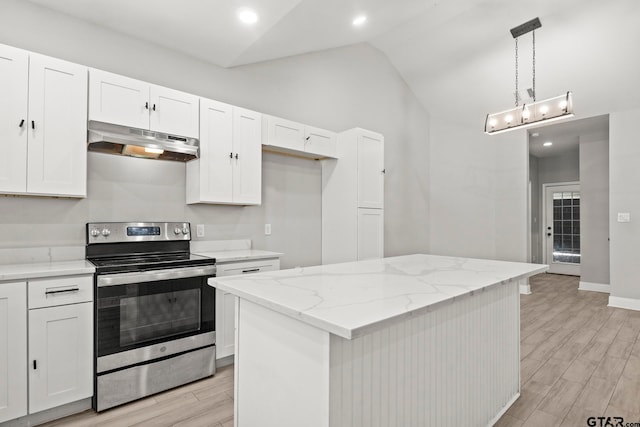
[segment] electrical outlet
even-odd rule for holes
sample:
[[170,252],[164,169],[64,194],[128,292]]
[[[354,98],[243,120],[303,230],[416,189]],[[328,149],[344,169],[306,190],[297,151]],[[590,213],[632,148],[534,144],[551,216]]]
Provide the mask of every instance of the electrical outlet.
[[197,224],[196,229],[196,233],[197,237],[205,237],[205,229],[204,224]]
[[630,222],[630,213],[618,213],[617,216],[617,222]]
[[271,224],[265,224],[265,235],[271,235]]

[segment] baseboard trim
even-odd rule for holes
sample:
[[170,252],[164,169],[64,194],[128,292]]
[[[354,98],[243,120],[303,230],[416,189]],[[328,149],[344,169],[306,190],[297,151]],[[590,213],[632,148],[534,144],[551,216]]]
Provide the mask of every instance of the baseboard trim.
[[618,308],[628,309],[631,310],[640,311],[640,299],[610,296],[608,306]]
[[579,281],[579,290],[599,292],[608,293],[610,293],[610,285],[597,283]]
[[520,394],[518,391],[510,400],[498,413],[489,423],[487,426],[490,427],[495,425],[498,421],[507,411],[516,401],[520,396]]

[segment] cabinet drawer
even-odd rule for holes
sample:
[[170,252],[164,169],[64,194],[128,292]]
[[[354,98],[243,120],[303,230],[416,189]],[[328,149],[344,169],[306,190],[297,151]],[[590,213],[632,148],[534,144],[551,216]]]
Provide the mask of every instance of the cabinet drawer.
[[241,262],[221,264],[217,264],[217,276],[219,277],[255,273],[279,270],[280,266],[280,259],[263,259],[265,260],[260,260],[245,262]]
[[84,275],[80,276],[69,276],[51,279],[36,279],[28,281],[28,305],[29,309],[47,307],[93,301],[93,275]]

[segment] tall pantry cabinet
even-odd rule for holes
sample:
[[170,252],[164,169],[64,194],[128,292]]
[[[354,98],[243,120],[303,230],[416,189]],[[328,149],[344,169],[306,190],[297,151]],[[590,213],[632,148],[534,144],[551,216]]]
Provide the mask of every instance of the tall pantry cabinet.
[[322,263],[326,264],[384,257],[384,139],[381,134],[358,128],[339,133],[337,145],[337,156],[339,160],[323,160],[322,169]]

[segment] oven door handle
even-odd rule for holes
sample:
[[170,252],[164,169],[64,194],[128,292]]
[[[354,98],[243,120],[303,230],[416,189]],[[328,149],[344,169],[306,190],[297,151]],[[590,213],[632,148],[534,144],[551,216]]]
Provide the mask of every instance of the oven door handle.
[[198,267],[189,267],[147,271],[126,273],[120,273],[100,275],[97,278],[97,287],[115,286],[120,285],[169,280],[176,279],[215,275],[216,271],[216,266],[200,266]]

